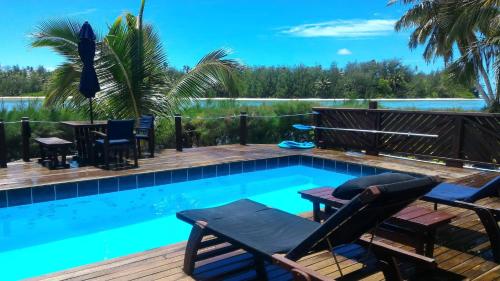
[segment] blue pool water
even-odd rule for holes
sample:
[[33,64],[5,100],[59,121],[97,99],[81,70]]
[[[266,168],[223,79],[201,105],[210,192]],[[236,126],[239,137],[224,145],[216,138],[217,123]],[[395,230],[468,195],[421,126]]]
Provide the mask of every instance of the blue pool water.
[[134,253],[187,240],[190,230],[190,226],[176,219],[175,213],[180,210],[216,206],[243,198],[248,198],[293,213],[300,213],[311,209],[311,204],[300,198],[296,191],[327,185],[335,186],[355,176],[301,166],[283,168],[170,184],[117,192],[0,209],[0,263],[2,267],[1,280],[16,280]]

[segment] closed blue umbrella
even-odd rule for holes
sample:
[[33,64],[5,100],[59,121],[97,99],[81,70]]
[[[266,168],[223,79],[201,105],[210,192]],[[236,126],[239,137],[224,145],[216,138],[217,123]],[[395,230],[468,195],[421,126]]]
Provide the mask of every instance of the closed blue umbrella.
[[79,34],[79,40],[78,47],[79,55],[83,64],[83,68],[81,73],[81,77],[80,81],[79,90],[83,95],[89,99],[90,109],[90,120],[93,125],[92,98],[95,97],[96,92],[100,91],[100,88],[96,73],[94,66],[94,60],[96,48],[96,37],[92,29],[91,25],[87,22],[85,22],[82,27]]

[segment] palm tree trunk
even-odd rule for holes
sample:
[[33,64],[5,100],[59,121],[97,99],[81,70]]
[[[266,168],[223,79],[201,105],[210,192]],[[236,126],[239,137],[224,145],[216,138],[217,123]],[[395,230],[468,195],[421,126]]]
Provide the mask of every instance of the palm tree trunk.
[[480,72],[486,86],[487,92],[488,90],[488,95],[490,98],[491,99],[495,99],[495,94],[492,88],[490,79],[489,78],[488,74],[484,68],[482,61],[479,61],[479,65],[478,66],[479,72]]
[[480,94],[485,101],[488,106],[490,106],[492,104],[492,100],[490,98],[484,90],[479,81],[479,77],[478,76],[475,80],[474,78],[474,85],[476,89]]

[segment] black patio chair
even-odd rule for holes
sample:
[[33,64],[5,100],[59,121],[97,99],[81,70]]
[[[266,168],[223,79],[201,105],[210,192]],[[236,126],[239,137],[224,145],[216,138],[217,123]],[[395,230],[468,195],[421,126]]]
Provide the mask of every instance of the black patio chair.
[[95,153],[101,153],[106,169],[109,169],[110,165],[110,152],[114,151],[119,159],[120,161],[124,152],[127,158],[132,147],[134,160],[134,167],[138,167],[138,159],[136,141],[134,130],[135,120],[131,119],[132,120],[108,120],[106,129],[106,133],[95,131],[93,132],[94,136]]
[[139,120],[138,125],[135,129],[136,131],[136,137],[137,141],[138,153],[139,157],[141,157],[141,141],[145,141],[148,143],[149,155],[150,159],[154,157],[155,143],[155,137],[154,122],[155,118],[154,115],[142,115]]
[[[220,207],[182,211],[177,213],[177,217],[193,226],[186,248],[183,270],[191,276],[194,272],[196,262],[209,260],[215,256],[227,254],[238,249],[242,249],[253,255],[258,280],[266,280],[265,263],[274,263],[300,274],[305,280],[327,280],[316,273],[302,267],[295,261],[311,253],[322,250],[331,250],[335,259],[334,249],[355,242],[364,246],[372,252],[383,266],[381,269],[388,280],[402,279],[397,259],[415,263],[420,268],[436,269],[436,264],[433,259],[404,251],[372,240],[367,241],[362,235],[377,227],[381,223],[427,193],[440,182],[437,178],[426,177],[397,183],[369,187],[356,196],[331,216],[322,224],[249,200],[239,200]],[[210,247],[218,243],[228,243],[227,249],[219,248],[215,250],[198,252],[198,250]],[[208,235],[214,236],[215,239],[203,239]]]

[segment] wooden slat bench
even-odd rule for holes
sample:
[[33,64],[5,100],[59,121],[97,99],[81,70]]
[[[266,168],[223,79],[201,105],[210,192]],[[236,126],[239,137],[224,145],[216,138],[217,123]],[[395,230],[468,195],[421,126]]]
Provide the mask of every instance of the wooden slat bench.
[[[430,257],[433,257],[434,244],[436,232],[439,227],[446,225],[451,222],[455,215],[418,206],[409,206],[391,218],[383,224],[376,230],[375,235],[392,240],[397,242],[415,247],[417,253]],[[341,207],[349,201],[340,199],[331,195],[333,190],[333,187],[321,187],[308,190],[300,191],[301,197],[312,202],[313,206],[313,219],[318,222],[332,214],[337,209]],[[321,205],[325,206],[321,210]]]
[[[47,138],[35,138],[34,141],[39,144],[40,149],[41,157],[38,162],[43,165],[47,165],[49,169],[62,168],[67,168],[71,167],[66,163],[66,157],[69,151],[70,147],[73,143],[69,141],[55,137],[51,137]],[[57,158],[61,155],[61,161]]]

